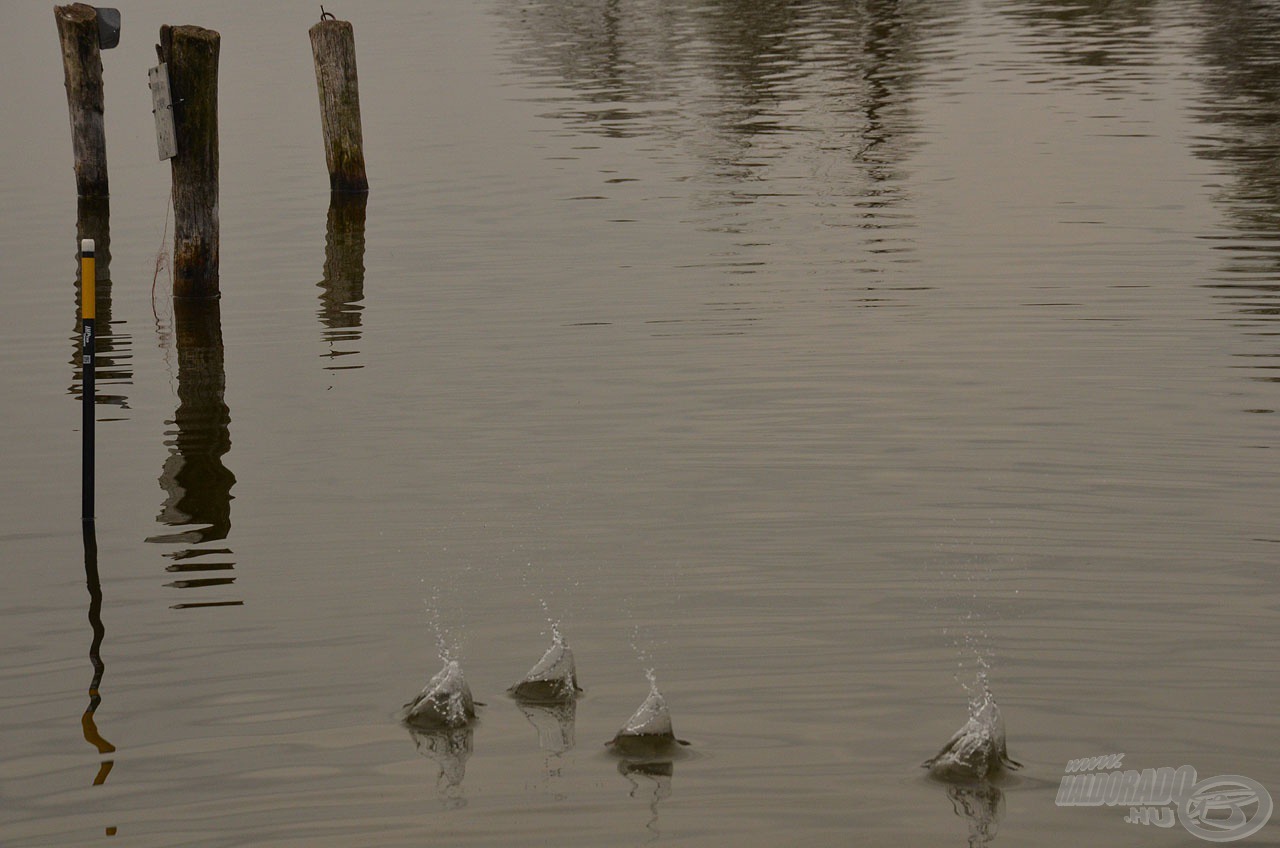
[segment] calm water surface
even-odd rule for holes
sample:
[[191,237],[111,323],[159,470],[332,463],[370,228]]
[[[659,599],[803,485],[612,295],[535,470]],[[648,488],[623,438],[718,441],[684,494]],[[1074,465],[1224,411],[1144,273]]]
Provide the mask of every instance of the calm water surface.
[[[497,0],[477,4],[385,2],[335,10],[355,23],[371,189],[367,203],[329,203],[307,34],[315,4],[124,3],[121,47],[105,54],[110,210],[77,207],[56,34],[49,6],[5,3],[0,252],[4,475],[0,529],[0,842],[15,847],[117,842],[135,846],[556,845],[1191,845],[1190,833],[1124,824],[1126,809],[1055,806],[1067,760],[1123,751],[1127,768],[1193,765],[1201,776],[1245,774],[1280,796],[1277,420],[1280,381],[1280,7],[1246,0],[737,2]],[[177,307],[167,297],[168,167],[156,160],[145,73],[163,23],[197,23],[221,31],[222,299],[217,309]],[[109,280],[99,284],[98,593],[88,591],[79,518],[79,366],[75,248],[78,218],[109,221]],[[918,767],[962,723],[976,674],[986,668],[1023,770],[996,786],[967,791],[928,781]],[[460,659],[482,708],[478,725],[450,744],[411,736],[394,715],[439,666],[440,644]],[[546,648],[554,619],[575,649],[585,696],[569,716],[523,711],[502,694]],[[644,697],[653,667],[688,753],[668,765],[636,767],[602,748]],[[1280,844],[1276,822],[1246,844]]]

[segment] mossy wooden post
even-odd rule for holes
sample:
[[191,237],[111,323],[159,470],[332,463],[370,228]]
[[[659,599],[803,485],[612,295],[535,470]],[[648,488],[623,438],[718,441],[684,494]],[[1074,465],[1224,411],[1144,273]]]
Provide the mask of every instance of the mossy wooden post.
[[323,19],[310,29],[320,104],[326,157],[332,192],[368,192],[364,159],[353,27],[349,21]]
[[104,120],[104,90],[96,8],[82,3],[58,6],[54,10],[61,47],[73,145],[74,163],[78,195],[82,197],[108,197],[109,193]]
[[161,26],[158,50],[160,62],[167,63],[178,153],[171,160],[174,211],[173,294],[175,298],[210,298],[219,296],[219,169],[217,83],[220,37],[218,32],[195,26]]

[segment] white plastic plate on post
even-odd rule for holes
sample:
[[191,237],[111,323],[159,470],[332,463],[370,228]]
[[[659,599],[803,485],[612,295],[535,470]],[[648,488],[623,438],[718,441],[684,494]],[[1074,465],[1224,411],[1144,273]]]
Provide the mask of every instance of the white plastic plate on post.
[[177,153],[177,146],[167,68],[167,64],[163,63],[148,70],[155,120],[159,160],[173,159]]

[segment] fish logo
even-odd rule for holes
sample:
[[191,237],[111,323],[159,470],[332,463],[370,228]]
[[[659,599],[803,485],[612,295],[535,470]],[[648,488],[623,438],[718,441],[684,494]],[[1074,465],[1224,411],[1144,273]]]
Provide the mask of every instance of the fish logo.
[[1264,786],[1256,780],[1238,775],[1220,775],[1198,782],[1178,803],[1178,817],[1183,826],[1195,836],[1210,842],[1225,842],[1239,840],[1256,833],[1267,823],[1273,811],[1273,801]]

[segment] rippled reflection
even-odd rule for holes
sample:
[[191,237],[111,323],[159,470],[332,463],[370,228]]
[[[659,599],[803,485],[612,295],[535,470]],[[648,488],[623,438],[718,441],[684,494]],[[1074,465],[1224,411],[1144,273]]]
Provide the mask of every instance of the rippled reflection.
[[516,706],[534,728],[537,734],[539,749],[554,755],[562,754],[572,749],[576,743],[575,729],[576,709],[576,700],[558,704],[540,704],[518,701]]
[[964,819],[968,827],[968,848],[981,848],[992,843],[997,834],[999,821],[1003,818],[1004,808],[1004,792],[998,787],[986,781],[977,784],[948,786],[946,792],[956,815]]
[[659,810],[660,802],[671,796],[674,765],[672,761],[633,761],[624,759],[618,763],[617,770],[630,784],[629,796],[646,802],[650,812],[650,817],[646,824],[646,828],[656,840],[660,835],[659,826]]
[[[101,736],[96,723],[96,713],[102,702],[100,687],[105,671],[105,664],[101,658],[101,648],[105,633],[101,612],[103,598],[98,569],[98,553],[94,520],[90,519],[83,522],[83,538],[85,557],[86,584],[90,597],[88,615],[92,636],[88,655],[94,671],[88,690],[89,702],[81,718],[81,727],[84,739],[102,755],[116,752],[116,747]],[[103,785],[113,767],[115,759],[102,760],[92,785]]]
[[[1094,92],[1126,90],[1135,79],[1150,78],[1151,74],[1138,70],[1155,66],[1158,60],[1156,0],[1018,0],[999,5],[1001,12],[1026,26],[1036,47],[1036,70],[1051,79],[1053,64],[1073,65],[1083,69],[1111,69],[1109,73],[1096,75],[1090,88]],[[1118,67],[1125,67],[1125,73],[1114,73]]]
[[334,192],[331,197],[327,218],[325,260],[322,279],[317,285],[321,288],[319,318],[325,329],[321,335],[329,350],[321,355],[331,361],[325,366],[328,370],[354,369],[364,367],[343,358],[360,353],[353,346],[361,337],[365,269],[364,264],[367,194]]
[[[129,409],[128,396],[119,388],[132,384],[132,335],[122,331],[126,321],[112,319],[113,306],[111,272],[110,200],[104,197],[80,197],[77,201],[77,249],[83,239],[93,239],[95,243],[95,301],[96,309],[95,332],[95,405]],[[73,369],[72,383],[67,392],[77,398],[81,395],[83,384],[82,331],[80,315],[80,265],[77,253],[76,268],[76,307],[71,364]]]
[[474,730],[471,726],[456,728],[444,728],[428,732],[409,726],[409,732],[419,753],[433,762],[437,768],[436,781],[436,790],[445,807],[451,809],[459,809],[467,806],[467,800],[462,794],[462,783],[465,776],[466,765],[473,752]]
[[[230,533],[231,490],[237,480],[222,460],[230,449],[230,413],[224,399],[225,381],[219,300],[175,299],[173,304],[177,360],[178,407],[166,433],[169,452],[159,479],[167,497],[156,520],[177,531],[148,537],[148,542],[183,546],[165,555],[173,561],[165,570],[179,573],[181,578],[165,584],[169,587],[184,590],[225,586],[234,582],[230,548],[206,546],[226,539]],[[203,598],[175,604],[174,608],[239,605],[239,600]]]
[[[903,184],[916,141],[912,105],[918,78],[938,33],[961,8],[959,3],[819,0],[802,4],[731,0],[694,5],[656,0],[632,3],[615,0],[541,1],[504,7],[513,33],[511,53],[517,72],[560,84],[561,99],[538,94],[547,117],[574,131],[611,138],[656,137],[664,143],[645,149],[675,168],[688,161],[697,168],[677,178],[694,181],[701,212],[691,223],[710,231],[753,236],[738,243],[745,251],[782,239],[807,239],[810,224],[849,229],[857,242],[830,261],[849,264],[903,260],[913,249]],[[754,273],[762,263],[736,260],[732,272]],[[670,147],[687,149],[693,156],[672,161]]]
[[577,702],[572,700],[557,704],[539,704],[516,700],[516,706],[534,728],[537,734],[539,749],[545,753],[543,766],[549,786],[561,777],[564,754],[573,749],[576,743],[575,723]]
[[1208,70],[1205,98],[1197,109],[1209,135],[1197,146],[1199,155],[1222,166],[1235,179],[1216,196],[1232,235],[1216,240],[1221,259],[1218,272],[1208,284],[1217,298],[1235,312],[1235,322],[1251,340],[1249,346],[1234,354],[1258,381],[1280,382],[1280,346],[1276,342],[1280,312],[1280,172],[1275,165],[1280,159],[1280,66],[1276,61],[1276,46],[1280,41],[1280,6],[1239,0],[1218,0],[1202,4],[1200,55]]

